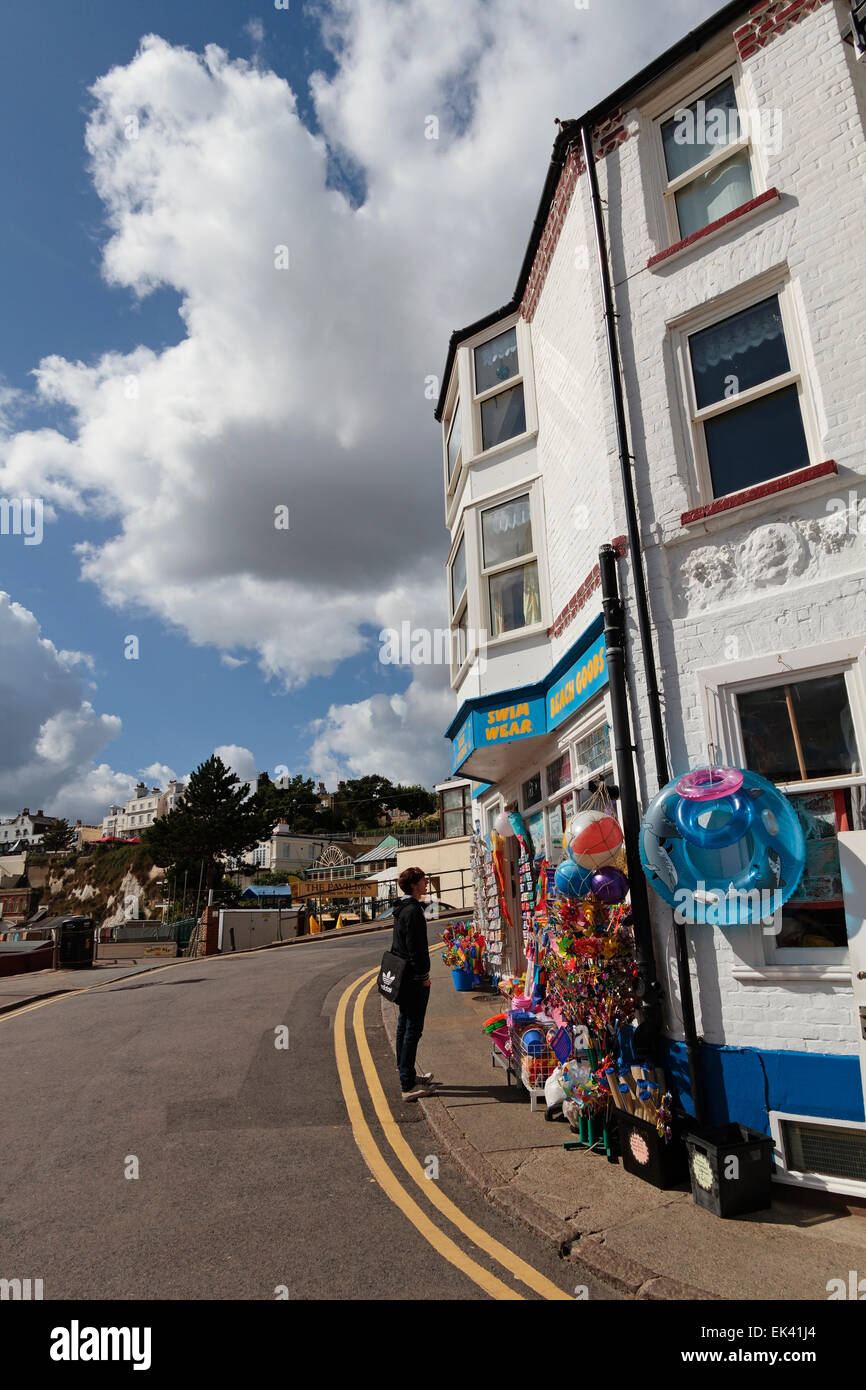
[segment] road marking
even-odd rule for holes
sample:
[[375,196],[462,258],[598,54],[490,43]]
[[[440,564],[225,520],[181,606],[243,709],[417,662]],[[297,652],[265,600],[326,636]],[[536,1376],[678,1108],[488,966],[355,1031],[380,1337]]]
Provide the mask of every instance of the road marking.
[[391,1112],[368,1045],[363,1016],[364,1005],[375,984],[375,977],[358,995],[354,1006],[353,1026],[362,1068],[376,1113],[388,1142],[402,1166],[424,1192],[427,1198],[460,1232],[522,1282],[548,1301],[573,1301],[570,1296],[467,1217],[460,1208],[441,1192],[427,1176],[423,1167],[404,1138]]
[[359,984],[378,973],[378,967],[371,972],[366,972],[348,986],[339,1000],[334,1021],[334,1041],[337,1069],[354,1139],[370,1171],[385,1193],[433,1248],[446,1260],[497,1301],[523,1301],[523,1296],[505,1284],[469,1257],[435,1225],[404,1188],[388,1166],[376,1143],[364,1116],[351,1071],[346,1034],[346,1016],[349,997]]

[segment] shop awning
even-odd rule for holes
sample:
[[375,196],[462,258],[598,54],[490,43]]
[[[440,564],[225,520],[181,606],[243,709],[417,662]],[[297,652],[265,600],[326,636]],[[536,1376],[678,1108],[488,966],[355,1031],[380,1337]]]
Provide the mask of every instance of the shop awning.
[[608,683],[603,631],[603,617],[599,615],[544,679],[533,685],[504,691],[465,702],[446,732],[452,746],[452,771],[493,785],[502,779],[514,762],[513,743],[526,743],[527,761],[530,755],[530,745],[544,740]]

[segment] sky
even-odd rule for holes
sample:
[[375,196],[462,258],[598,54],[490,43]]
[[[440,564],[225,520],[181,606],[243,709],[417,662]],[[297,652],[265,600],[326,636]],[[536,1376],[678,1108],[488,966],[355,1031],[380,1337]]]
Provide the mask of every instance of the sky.
[[0,501],[0,711],[0,817],[28,808],[96,822],[140,780],[163,786],[217,751],[243,777],[301,773],[327,782],[373,772],[428,787],[449,773],[444,731],[457,707],[445,666],[383,664],[379,632],[406,623],[429,632],[447,626],[441,438],[432,414],[450,334],[511,298],[561,117],[577,117],[721,6],[709,0],[385,0],[237,4],[234,0],[46,0],[5,9],[0,25]]

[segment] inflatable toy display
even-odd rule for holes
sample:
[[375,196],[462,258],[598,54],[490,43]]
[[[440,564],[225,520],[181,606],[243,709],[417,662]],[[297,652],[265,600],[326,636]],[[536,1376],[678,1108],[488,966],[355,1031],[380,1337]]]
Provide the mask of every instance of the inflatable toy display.
[[623,902],[628,893],[629,888],[627,876],[617,868],[609,865],[592,873],[591,881],[591,890],[594,896],[601,902],[607,905],[613,905]]
[[585,897],[591,889],[592,872],[582,868],[570,858],[566,858],[557,866],[554,880],[555,890],[561,897],[578,899]]
[[754,772],[723,767],[696,770],[669,783],[651,802],[642,821],[640,840],[641,865],[654,890],[681,913],[683,922],[717,925],[735,925],[770,920],[795,891],[805,867],[805,841],[800,822],[791,804],[770,782]]
[[578,865],[587,870],[598,869],[610,863],[611,859],[623,842],[623,834],[618,822],[613,816],[599,811],[585,810],[574,816],[568,826],[563,841],[565,847]]

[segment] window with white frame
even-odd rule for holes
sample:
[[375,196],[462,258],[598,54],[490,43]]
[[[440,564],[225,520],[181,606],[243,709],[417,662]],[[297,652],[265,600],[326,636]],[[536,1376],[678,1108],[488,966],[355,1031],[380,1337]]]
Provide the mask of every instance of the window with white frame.
[[449,838],[467,836],[472,833],[472,813],[471,786],[467,784],[462,786],[447,788],[440,792],[440,822],[442,838]]
[[445,431],[445,441],[447,465],[447,482],[449,486],[459,472],[462,459],[462,429],[459,398],[455,403],[450,419],[446,424]]
[[771,951],[776,959],[796,963],[827,958],[824,953],[848,948],[837,836],[840,831],[866,829],[866,780],[863,775],[863,755],[854,721],[849,674],[844,669],[800,677],[795,671],[788,680],[733,691],[746,766],[782,787],[800,819],[806,842],[806,868],[797,889],[783,909],[781,930],[771,941]]
[[482,583],[485,590],[490,618],[489,629],[492,638],[538,624],[541,620],[541,605],[538,558],[533,539],[530,494],[527,493],[480,512],[481,532]]
[[451,627],[452,633],[452,668],[459,671],[468,655],[468,593],[465,538],[465,533],[461,538],[450,568]]
[[519,357],[516,325],[473,348],[474,385],[474,405],[479,428],[481,452],[525,433],[527,429],[523,379]]
[[702,490],[708,499],[720,498],[808,466],[810,458],[806,428],[805,385],[790,352],[795,336],[786,330],[785,296],[782,290],[709,325],[687,333],[687,368],[690,379],[690,410]]
[[659,122],[659,128],[666,181],[664,196],[668,232],[671,242],[685,239],[750,201],[755,193],[748,125],[741,118],[737,74],[732,72],[721,79],[717,78],[694,99],[683,103]]

